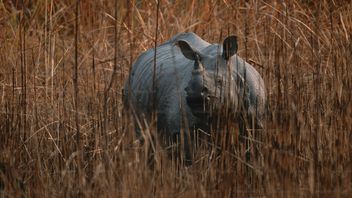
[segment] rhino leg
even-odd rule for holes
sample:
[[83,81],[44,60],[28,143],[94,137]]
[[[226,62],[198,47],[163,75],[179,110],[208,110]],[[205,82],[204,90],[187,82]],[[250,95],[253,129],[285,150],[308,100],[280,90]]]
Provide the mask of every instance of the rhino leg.
[[185,161],[185,165],[188,166],[192,165],[192,155],[191,148],[190,133],[189,135],[188,130],[183,130],[184,136],[183,134],[184,140],[184,149]]
[[142,135],[141,129],[140,128],[137,123],[138,122],[134,122],[135,124],[135,132],[136,138],[140,143],[142,145],[144,144],[144,140],[145,141],[143,136]]
[[174,113],[167,116],[167,124],[169,128],[167,129],[169,140],[169,144],[175,146],[175,151],[176,157],[177,155],[179,159],[184,159],[184,162],[186,166],[188,166],[192,164],[192,163],[191,141],[189,131],[187,127],[181,127],[185,125],[183,124],[182,124],[180,112],[174,111],[173,110]]
[[239,140],[240,142],[245,144],[245,156],[246,162],[249,162],[250,160],[250,153],[251,155],[250,148],[250,141],[248,137],[249,135],[247,129],[247,120],[243,117],[245,116],[240,116],[238,124],[239,126]]
[[[245,157],[247,162],[250,162],[251,154],[253,152],[256,158],[259,154],[259,146],[257,142],[258,142],[262,141],[261,136],[261,129],[263,129],[263,126],[261,117],[251,114],[248,115],[244,115],[240,116],[239,121],[239,129],[240,133],[239,135],[239,139],[241,143],[245,143],[245,150],[246,148]],[[253,141],[249,139],[254,139],[254,141]]]
[[246,127],[245,125],[245,121],[242,116],[239,119],[238,117],[239,121],[238,123],[239,127],[239,137],[238,137],[240,142],[242,143],[245,142],[247,135]]

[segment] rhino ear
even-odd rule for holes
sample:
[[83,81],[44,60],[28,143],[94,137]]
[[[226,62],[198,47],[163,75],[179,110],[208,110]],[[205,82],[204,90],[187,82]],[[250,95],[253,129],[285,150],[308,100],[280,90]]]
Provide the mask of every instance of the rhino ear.
[[223,52],[222,56],[223,56],[225,60],[229,60],[229,58],[233,56],[235,54],[236,54],[238,48],[237,41],[237,37],[235,36],[230,36],[226,38],[223,43]]
[[199,60],[199,56],[195,50],[188,44],[189,43],[183,40],[178,40],[176,44],[180,47],[181,51],[185,57],[191,60],[195,60],[193,61]]

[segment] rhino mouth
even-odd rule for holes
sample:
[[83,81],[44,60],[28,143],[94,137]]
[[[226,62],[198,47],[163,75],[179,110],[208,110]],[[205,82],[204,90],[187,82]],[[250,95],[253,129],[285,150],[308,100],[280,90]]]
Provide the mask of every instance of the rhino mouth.
[[203,114],[208,113],[210,106],[210,97],[195,97],[187,96],[186,99],[188,105],[191,109],[194,114]]

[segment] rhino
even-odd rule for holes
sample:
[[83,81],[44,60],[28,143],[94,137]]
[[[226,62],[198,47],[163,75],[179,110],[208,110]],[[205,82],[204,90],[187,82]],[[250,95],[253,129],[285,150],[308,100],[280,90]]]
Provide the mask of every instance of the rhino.
[[[263,128],[264,111],[266,100],[264,81],[254,67],[236,55],[237,49],[237,36],[229,36],[223,40],[223,44],[210,44],[194,33],[188,32],[178,34],[156,48],[150,49],[139,56],[133,64],[124,87],[124,104],[128,109],[132,109],[137,120],[145,119],[150,121],[153,111],[157,116],[157,133],[169,144],[174,143],[183,132],[184,152],[185,160],[192,163],[192,158],[190,148],[192,137],[187,134],[198,129],[209,131],[212,121],[227,115],[226,121],[237,122],[240,129],[240,134],[245,135],[246,127]],[[138,126],[136,132],[140,133]]]

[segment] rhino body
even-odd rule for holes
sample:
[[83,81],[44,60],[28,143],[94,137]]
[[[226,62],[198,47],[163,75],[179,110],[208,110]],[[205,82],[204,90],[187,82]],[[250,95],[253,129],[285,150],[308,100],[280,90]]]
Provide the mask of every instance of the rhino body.
[[[261,128],[263,119],[265,102],[265,89],[263,80],[258,72],[249,64],[235,54],[237,50],[237,41],[232,37],[225,40],[223,45],[215,44],[211,44],[203,40],[194,33],[182,33],[175,36],[166,42],[157,47],[156,62],[155,94],[153,97],[153,80],[154,48],[142,53],[136,60],[132,66],[130,75],[124,87],[124,103],[135,112],[139,119],[145,119],[149,120],[153,111],[153,100],[158,119],[157,126],[159,134],[172,140],[179,135],[181,131],[192,131],[197,128],[201,128],[206,131],[209,130],[209,120],[210,114],[216,115],[215,107],[218,109],[226,104],[228,110],[235,114],[241,114],[247,119],[253,119],[257,128]],[[186,135],[184,140],[189,142]],[[225,49],[225,45],[231,46]]]

